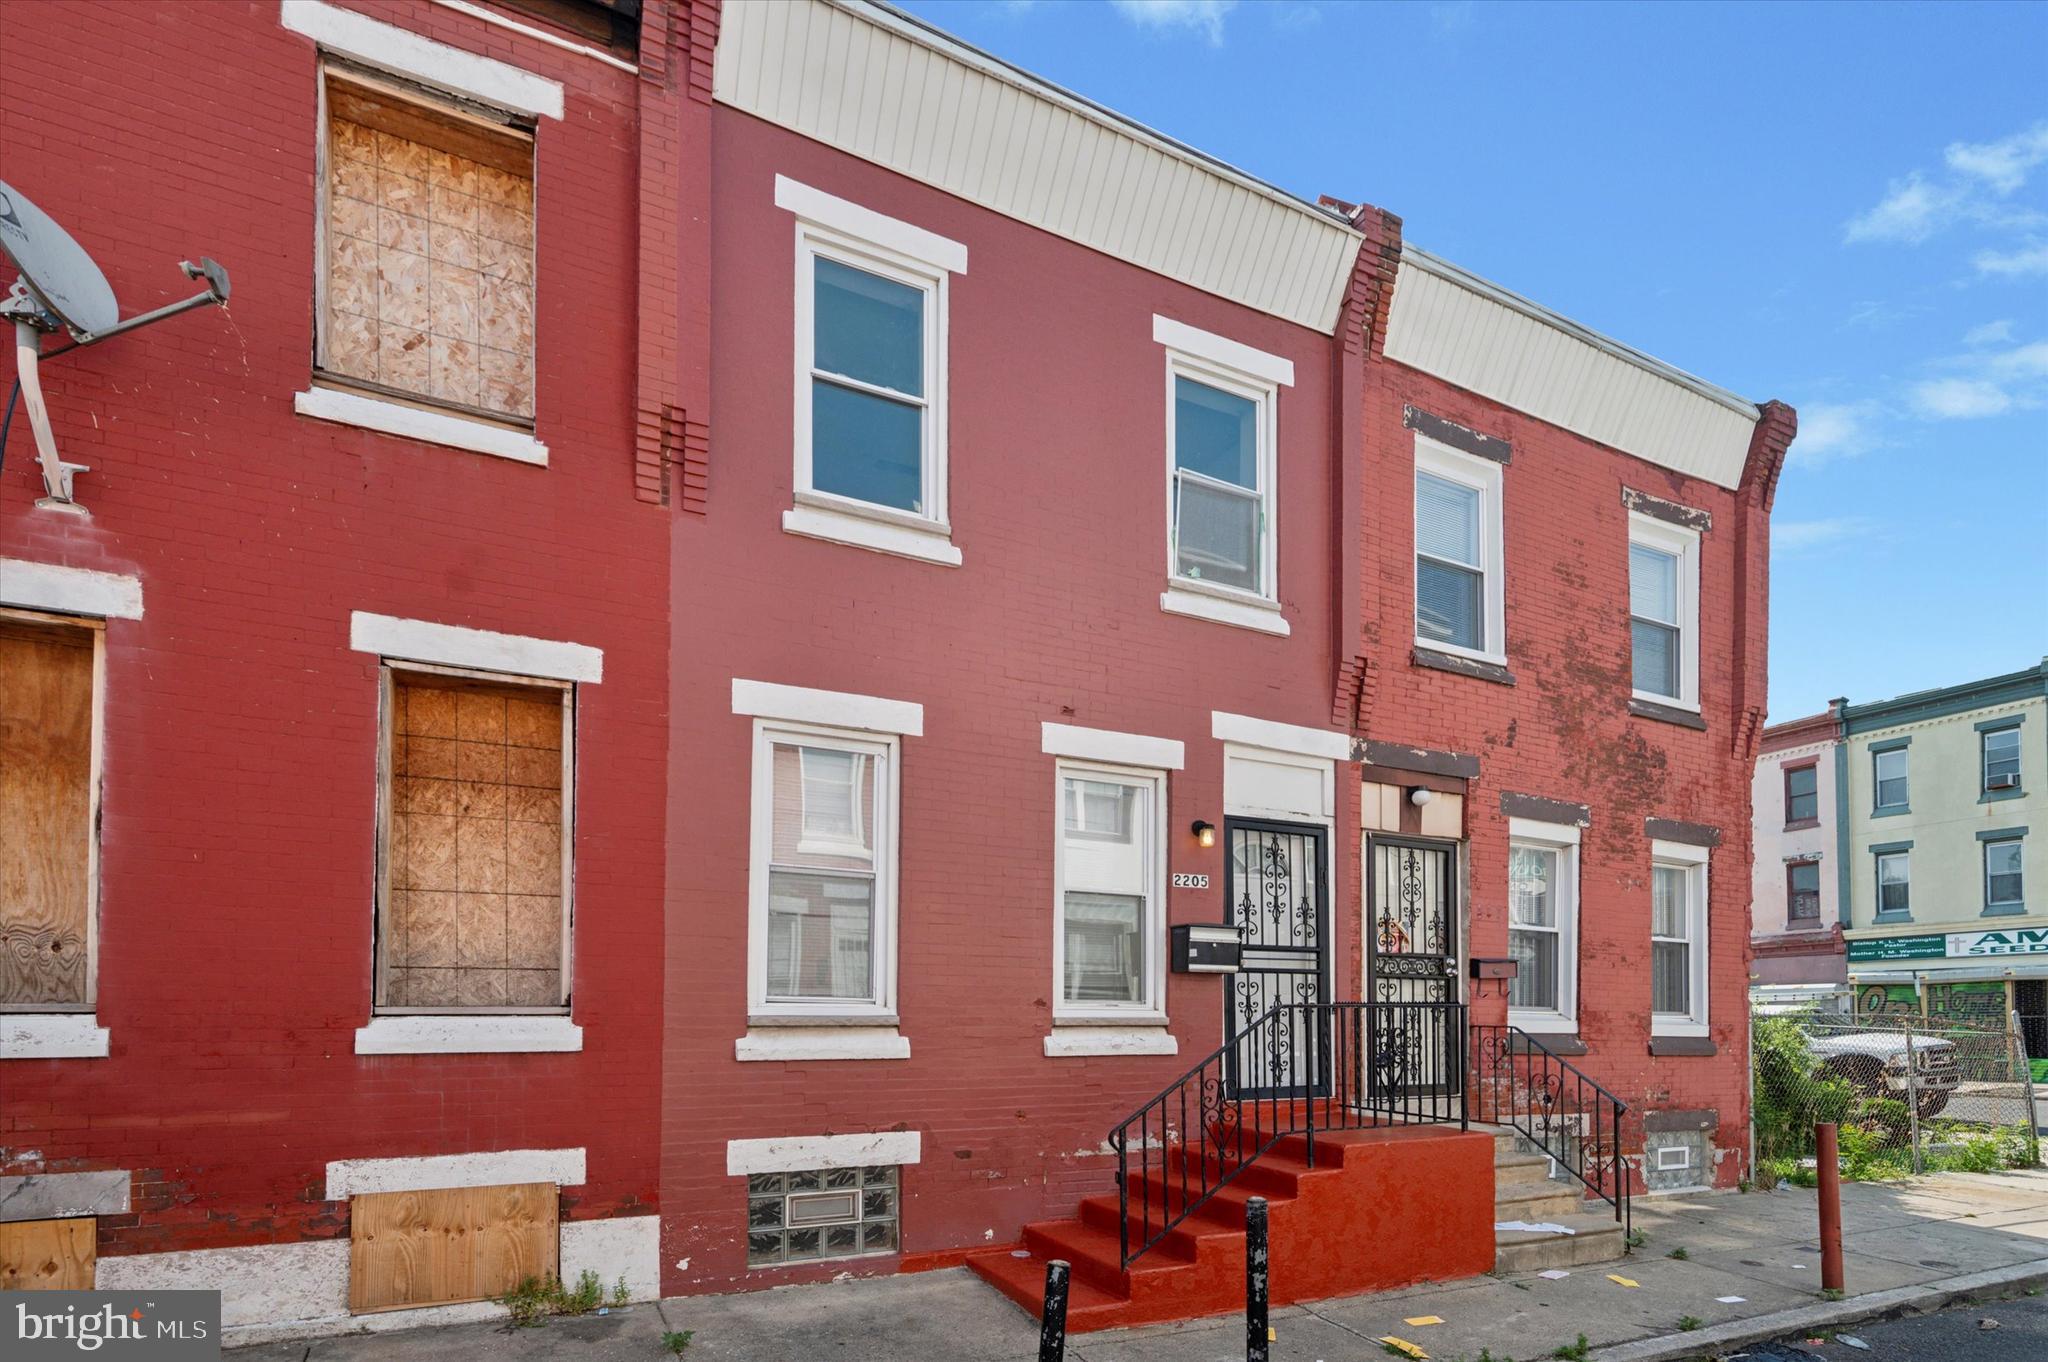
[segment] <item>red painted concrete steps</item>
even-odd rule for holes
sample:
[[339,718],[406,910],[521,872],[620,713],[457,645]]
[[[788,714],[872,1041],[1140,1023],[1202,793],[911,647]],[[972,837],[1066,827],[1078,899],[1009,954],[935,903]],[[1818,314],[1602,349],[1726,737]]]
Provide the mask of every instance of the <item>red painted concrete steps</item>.
[[[1475,1275],[1493,1267],[1494,1138],[1449,1127],[1415,1126],[1316,1135],[1314,1168],[1309,1167],[1307,1138],[1288,1135],[1130,1265],[1120,1266],[1119,1207],[1115,1194],[1087,1198],[1075,1218],[1026,1226],[1024,1257],[1010,1250],[969,1258],[969,1268],[1035,1316],[1041,1308],[1046,1264],[1057,1257],[1073,1265],[1067,1329],[1075,1333],[1233,1312],[1244,1306],[1244,1209],[1250,1195],[1268,1199],[1271,1231],[1272,1303],[1281,1304]],[[1134,1206],[1150,1196],[1155,1228],[1164,1208],[1179,1209],[1182,1174],[1199,1187],[1199,1172],[1178,1147],[1167,1151],[1166,1169],[1131,1181]]]

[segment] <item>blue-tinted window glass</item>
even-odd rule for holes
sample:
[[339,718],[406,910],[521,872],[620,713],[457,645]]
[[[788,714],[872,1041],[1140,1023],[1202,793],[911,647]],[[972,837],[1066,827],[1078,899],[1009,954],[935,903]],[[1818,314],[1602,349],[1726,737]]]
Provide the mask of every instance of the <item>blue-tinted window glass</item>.
[[1258,488],[1257,457],[1257,404],[1253,401],[1177,375],[1175,382],[1175,459],[1179,468],[1249,489]]
[[819,256],[815,260],[814,367],[913,396],[923,396],[923,291]]
[[812,484],[814,490],[918,514],[923,512],[921,439],[922,408],[847,388],[825,379],[813,379]]

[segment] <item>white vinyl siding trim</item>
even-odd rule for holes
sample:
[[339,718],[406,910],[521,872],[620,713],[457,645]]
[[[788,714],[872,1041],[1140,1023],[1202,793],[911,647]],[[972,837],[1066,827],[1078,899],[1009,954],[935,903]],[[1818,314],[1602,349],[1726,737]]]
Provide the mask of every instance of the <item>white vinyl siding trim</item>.
[[[1688,1010],[1684,1014],[1656,1012],[1652,1001],[1652,1035],[1703,1037],[1708,1034],[1709,937],[1709,849],[1700,846],[1653,840],[1651,846],[1651,879],[1647,888],[1654,899],[1656,870],[1662,868],[1679,872],[1685,885],[1687,921],[1682,939],[1688,943]],[[1653,907],[1651,915],[1652,941],[1656,939]]]
[[[1055,765],[1054,800],[1053,996],[1055,1021],[1107,1020],[1164,1026],[1166,973],[1166,781],[1164,773],[1064,759]],[[1142,960],[1137,980],[1138,997],[1128,1002],[1070,1000],[1067,988],[1068,892],[1105,892],[1141,898],[1136,933]],[[1088,836],[1087,832],[1070,832],[1065,821],[1069,781],[1100,783],[1133,791],[1144,808],[1128,825],[1130,851],[1114,882],[1082,875],[1068,839]]]
[[1311,206],[879,5],[818,0],[740,0],[723,11],[714,69],[714,96],[719,102],[1002,214],[1168,278],[1327,334],[1335,327],[1362,237],[1339,216]]
[[[1638,700],[1696,711],[1700,710],[1700,532],[1632,512],[1629,518],[1629,544],[1631,559],[1637,545],[1675,559],[1675,619],[1662,622],[1677,631],[1677,694],[1632,689],[1632,695]],[[1634,589],[1632,567],[1628,578],[1631,595]],[[1631,638],[1631,668],[1634,662]]]
[[[1415,593],[1414,634],[1415,646],[1498,665],[1506,665],[1505,626],[1504,484],[1502,464],[1467,454],[1417,433],[1415,440],[1415,476],[1411,478],[1411,509],[1417,544],[1416,560],[1411,566],[1411,592]],[[1464,565],[1480,572],[1481,647],[1473,648],[1426,636],[1422,631],[1419,594],[1421,545],[1419,477],[1427,475],[1459,486],[1478,494],[1478,563]]]
[[1597,442],[1613,446],[1647,462],[1730,489],[1738,487],[1758,413],[1754,405],[1590,331],[1414,247],[1405,246],[1396,281],[1386,340],[1386,357]]
[[1552,878],[1548,885],[1550,922],[1542,929],[1555,940],[1557,1006],[1548,1009],[1510,1005],[1510,1023],[1530,1032],[1574,1033],[1577,1029],[1580,847],[1581,831],[1577,826],[1510,818],[1510,932],[1531,930],[1512,922],[1514,886],[1512,879],[1516,852],[1525,849],[1552,857]]

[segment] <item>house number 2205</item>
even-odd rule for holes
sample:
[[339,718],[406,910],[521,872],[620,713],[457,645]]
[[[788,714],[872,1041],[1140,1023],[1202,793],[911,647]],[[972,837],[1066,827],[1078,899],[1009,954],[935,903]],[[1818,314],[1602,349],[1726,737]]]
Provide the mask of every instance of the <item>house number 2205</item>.
[[1209,888],[1210,878],[1208,874],[1186,873],[1176,873],[1171,876],[1171,883],[1173,888],[1204,889]]

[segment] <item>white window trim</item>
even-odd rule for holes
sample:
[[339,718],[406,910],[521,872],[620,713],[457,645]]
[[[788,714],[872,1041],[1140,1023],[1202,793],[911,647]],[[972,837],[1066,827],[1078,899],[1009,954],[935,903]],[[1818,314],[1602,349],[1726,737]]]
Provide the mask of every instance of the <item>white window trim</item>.
[[1509,1008],[1510,1023],[1532,1033],[1576,1033],[1578,1027],[1576,1007],[1579,988],[1580,853],[1581,830],[1578,826],[1511,817],[1509,821],[1510,853],[1517,844],[1558,852],[1559,901],[1556,914],[1559,964],[1558,1009]]
[[586,1150],[581,1147],[493,1151],[431,1156],[337,1160],[326,1163],[326,1201],[341,1201],[357,1195],[540,1183],[575,1186],[586,1182]]
[[[1065,1023],[1118,1022],[1133,1027],[1164,1028],[1169,1020],[1165,1009],[1167,936],[1166,907],[1167,781],[1163,770],[1114,765],[1064,758],[1055,763],[1054,800],[1053,951],[1053,1023],[1057,1027]],[[1066,843],[1064,788],[1067,778],[1098,778],[1149,789],[1152,806],[1144,871],[1147,894],[1139,936],[1146,950],[1144,978],[1145,998],[1134,1004],[1071,1002],[1064,995]]]
[[558,681],[593,683],[602,682],[603,650],[585,645],[355,611],[350,618],[351,649],[398,661],[413,661],[504,674],[513,679],[523,676]]
[[417,33],[320,0],[280,0],[280,23],[284,28],[310,38],[324,50],[347,56],[451,93],[523,115],[561,119],[564,113],[563,85],[516,66],[426,38]]
[[901,736],[923,736],[923,707],[920,703],[734,678],[732,685],[732,710],[735,715]]
[[1273,721],[1221,711],[1212,711],[1212,737],[1220,741],[1326,760],[1349,761],[1353,759],[1353,738],[1347,733]]
[[745,1062],[904,1060],[911,1058],[910,1041],[893,1025],[758,1027],[735,1039],[735,1059]]
[[[39,1004],[0,1013],[0,1060],[19,1058],[105,1058],[109,1055],[110,1033],[98,1024],[98,924],[101,911],[101,836],[106,694],[106,633],[103,616],[50,610],[19,613],[0,603],[0,617],[91,632],[85,945],[86,951],[85,998],[78,1004]],[[8,598],[35,595],[42,599],[132,607],[134,618],[141,614],[140,586],[134,579],[84,570],[49,567],[46,572],[12,575],[4,582]],[[0,567],[12,567],[20,560],[0,560]]]
[[736,1139],[727,1141],[727,1176],[740,1176],[767,1173],[885,1165],[905,1166],[921,1164],[921,1131],[911,1130],[833,1135]]
[[[897,935],[898,829],[901,746],[895,735],[758,717],[753,726],[748,936],[748,1006],[750,1018],[760,1021],[821,1019],[852,1024],[842,1030],[877,1033],[871,1036],[819,1034],[841,1028],[797,1028],[789,1034],[771,1030],[750,1030],[736,1050],[738,1058],[907,1058],[908,1045],[871,1043],[896,1039]],[[806,739],[883,749],[884,765],[876,780],[873,839],[874,917],[870,946],[875,996],[869,999],[768,1000],[767,969],[770,864],[772,859],[774,785],[773,750],[778,740],[802,744]],[[834,1053],[791,1053],[823,1049]]]
[[51,1013],[10,1013],[0,1014],[0,1061],[70,1058],[105,1058],[109,1056],[110,1032],[99,1024],[93,1012]]
[[1165,1024],[1121,1026],[1076,1024],[1063,1026],[1056,1017],[1055,1029],[1043,1038],[1043,1051],[1047,1058],[1176,1055],[1179,1051],[1177,1039]]
[[1042,750],[1045,754],[1117,766],[1171,770],[1184,769],[1186,749],[1181,741],[1106,730],[1065,725],[1047,722],[1042,724]]
[[21,559],[0,558],[0,605],[104,619],[140,619],[143,614],[142,587],[138,577]]
[[[948,518],[947,397],[949,278],[967,270],[967,248],[962,244],[779,175],[775,179],[775,206],[795,215],[793,415],[793,507],[783,515],[784,531],[956,567],[963,559],[952,543]],[[913,514],[816,490],[812,478],[812,394],[815,338],[813,262],[821,256],[917,289],[924,295],[922,462],[923,509]]]
[[[2024,852],[2025,834],[1991,838],[1980,841],[1980,890],[1984,909],[2000,908],[2005,909],[2024,908],[2026,903],[2026,880]],[[2014,900],[1993,901],[1990,897],[1990,881],[1992,877],[1989,861],[1991,849],[2009,845],[2019,849],[2020,860],[2018,873],[2021,885],[2021,897]]]
[[583,1049],[583,1031],[567,1014],[477,1013],[410,1013],[377,1015],[354,1034],[354,1052],[360,1055],[528,1053],[578,1052]]
[[451,414],[317,384],[294,395],[294,411],[301,415],[419,441],[499,457],[531,465],[547,466],[549,447],[530,433],[477,417]]
[[[1506,665],[1505,624],[1504,476],[1502,464],[1457,450],[1418,432],[1415,438],[1415,470],[1472,489],[1480,495],[1479,534],[1479,569],[1482,575],[1482,625],[1486,647],[1474,649],[1421,635],[1419,620],[1419,602],[1416,598],[1420,569],[1411,561],[1410,576],[1414,642],[1416,647],[1502,666]],[[1420,540],[1415,491],[1411,477],[1410,495],[1412,559],[1420,559]]]
[[1696,712],[1700,710],[1699,645],[1700,619],[1700,557],[1701,539],[1699,531],[1632,512],[1629,516],[1629,543],[1671,554],[1677,558],[1677,626],[1680,632],[1680,694],[1676,697],[1632,689],[1633,698],[1652,704],[1672,706]]
[[[1872,852],[1871,862],[1873,894],[1873,923],[1892,923],[1911,920],[1913,904],[1911,849]],[[1892,912],[1884,907],[1882,865],[1887,858],[1897,858],[1905,863],[1906,875],[1902,882],[1906,889],[1906,907],[1903,912]]]
[[[1277,580],[1278,553],[1277,414],[1280,388],[1294,384],[1292,361],[1154,314],[1154,339],[1165,351],[1165,450],[1166,588],[1161,597],[1161,610],[1286,637],[1292,630],[1281,613]],[[1229,392],[1255,402],[1258,410],[1255,459],[1259,481],[1259,547],[1261,591],[1253,591],[1182,576],[1178,571],[1175,502],[1177,422],[1175,388],[1179,376]]]
[[1710,907],[1710,849],[1689,844],[1652,840],[1651,847],[1652,865],[1676,866],[1688,871],[1690,883],[1692,994],[1693,1009],[1690,1017],[1652,1013],[1652,1035],[1702,1037],[1709,1035],[1709,949],[1711,922]]

